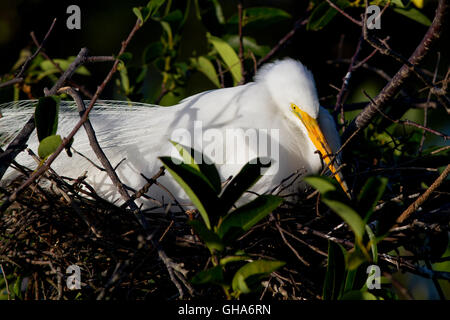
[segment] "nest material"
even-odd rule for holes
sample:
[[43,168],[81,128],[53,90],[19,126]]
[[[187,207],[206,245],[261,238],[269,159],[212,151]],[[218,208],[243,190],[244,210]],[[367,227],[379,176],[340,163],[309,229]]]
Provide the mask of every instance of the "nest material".
[[[194,234],[187,222],[193,216],[174,206],[167,213],[144,212],[152,236],[163,249],[169,260],[163,261],[133,213],[102,200],[83,180],[64,179],[51,173],[23,193],[9,209],[0,216],[0,259],[6,275],[11,279],[21,278],[23,291],[21,299],[141,299],[160,298],[169,299],[202,297],[207,298],[225,298],[219,287],[207,286],[192,288],[188,280],[198,272],[211,266],[207,249]],[[327,238],[332,238],[348,248],[352,247],[352,234],[336,215],[320,203],[318,197],[309,195],[296,204],[287,203],[240,238],[236,245],[252,257],[287,261],[286,266],[274,273],[262,283],[261,289],[248,297],[284,300],[320,299],[326,267]],[[448,232],[448,210],[438,215],[442,221],[438,221],[434,230],[429,229],[435,221],[425,221],[431,217],[426,215],[424,222],[417,221],[395,233],[379,248],[380,252],[388,252],[404,243],[411,247],[413,238],[425,230],[441,237]],[[72,264],[81,268],[81,290],[69,290],[66,284],[69,275],[66,271]],[[402,266],[402,262],[382,261],[383,269],[392,273]],[[7,196],[22,182],[20,178],[1,190]],[[386,207],[376,214],[384,214],[391,209]],[[174,282],[173,275],[180,279],[177,286]],[[38,185],[51,183],[50,187],[43,188]],[[443,198],[436,196],[436,204]],[[168,271],[168,267],[172,269],[172,276]]]

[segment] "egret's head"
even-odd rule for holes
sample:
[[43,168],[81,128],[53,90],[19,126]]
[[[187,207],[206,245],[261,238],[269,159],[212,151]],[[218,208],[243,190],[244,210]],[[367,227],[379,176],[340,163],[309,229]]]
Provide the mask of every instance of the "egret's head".
[[335,177],[345,192],[349,195],[349,191],[341,173],[337,171],[338,163],[328,142],[319,124],[319,102],[314,80],[312,73],[302,64],[298,61],[290,59],[286,59],[266,65],[260,70],[256,76],[256,81],[265,83],[271,95],[274,102],[281,111],[291,121],[300,127],[315,149],[319,151],[324,162]]
[[275,103],[284,111],[290,112],[290,105],[295,104],[311,117],[317,119],[319,112],[319,101],[313,75],[305,66],[298,61],[291,59],[284,59],[263,66],[258,72],[255,80],[258,82],[264,82],[267,86]]

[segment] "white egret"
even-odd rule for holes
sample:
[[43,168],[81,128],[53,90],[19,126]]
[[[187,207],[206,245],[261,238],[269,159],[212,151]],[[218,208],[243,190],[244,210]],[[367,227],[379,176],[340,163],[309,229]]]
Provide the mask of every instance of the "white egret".
[[[157,156],[174,155],[173,147],[169,140],[174,140],[204,152],[216,162],[222,179],[235,175],[244,164],[256,156],[268,156],[275,160],[274,170],[262,177],[251,190],[260,193],[271,190],[299,169],[302,174],[318,173],[324,165],[333,173],[341,186],[348,193],[347,187],[341,174],[336,169],[339,161],[331,163],[331,155],[340,148],[340,139],[333,119],[328,111],[320,106],[312,73],[298,61],[286,59],[263,66],[257,73],[253,82],[235,87],[206,91],[182,100],[179,104],[169,107],[151,106],[146,104],[111,101],[100,101],[90,114],[90,119],[100,144],[113,166],[121,162],[116,171],[123,183],[137,190],[147,182],[140,174],[150,177],[157,172],[161,164]],[[87,171],[87,180],[99,194],[110,200],[120,199],[120,195],[105,172],[101,171],[77,153],[69,158],[63,151],[51,166],[60,175],[77,178]],[[3,116],[0,120],[0,138],[12,138],[34,110],[30,107],[34,101],[20,101],[0,106]],[[66,135],[80,118],[72,103],[63,102],[60,114],[58,134]],[[81,128],[75,136],[73,148],[94,162],[99,163],[90,147],[86,133]],[[182,202],[188,199],[185,193],[170,176],[166,175],[157,180]],[[152,186],[147,194],[159,201],[171,199],[159,186]],[[15,159],[18,163],[30,167],[37,166],[30,156],[23,152]],[[303,184],[296,180],[282,192],[289,193],[302,192]],[[28,142],[29,147],[36,152],[38,143],[35,133]],[[4,181],[14,177],[13,169],[9,169]],[[155,206],[151,201],[143,200],[145,207]]]

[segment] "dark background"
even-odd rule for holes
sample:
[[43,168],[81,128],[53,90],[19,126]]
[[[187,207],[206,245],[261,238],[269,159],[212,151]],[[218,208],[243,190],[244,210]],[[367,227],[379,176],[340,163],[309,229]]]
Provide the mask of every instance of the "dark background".
[[[3,74],[11,74],[11,69],[18,59],[22,49],[28,48],[33,52],[35,48],[29,34],[33,30],[40,42],[43,38],[54,18],[57,18],[57,23],[45,46],[45,52],[52,58],[65,58],[76,55],[82,47],[87,47],[92,55],[113,55],[119,51],[121,43],[126,37],[137,20],[131,8],[145,5],[147,0],[137,1],[123,0],[114,2],[105,0],[95,1],[63,1],[55,2],[39,0],[26,0],[20,1],[0,0],[0,80]],[[312,70],[315,76],[321,101],[325,105],[330,106],[334,105],[337,92],[330,85],[341,87],[342,79],[347,71],[348,65],[330,65],[326,61],[341,58],[351,58],[353,54],[360,35],[360,28],[339,15],[325,29],[314,32],[301,28],[273,58],[291,57],[300,60]],[[292,15],[291,19],[267,26],[244,30],[245,34],[254,37],[259,44],[274,47],[283,36],[292,29],[295,21],[305,15],[309,1],[283,0],[272,0],[258,1],[244,0],[244,7],[271,6],[284,9]],[[382,29],[377,32],[380,37],[390,36],[389,45],[408,58],[427,31],[427,27],[387,9],[381,20]],[[234,30],[225,30],[217,21],[212,3],[207,0],[199,0],[202,15],[200,23],[186,24],[178,60],[186,59],[193,50],[199,54],[207,50],[206,45],[197,35],[207,30],[213,35],[218,36]],[[385,84],[384,80],[370,72],[359,70],[353,74],[350,86],[351,94],[347,102],[368,101],[361,92],[363,88],[374,97]],[[139,66],[144,48],[150,43],[159,40],[162,32],[160,24],[149,20],[133,39],[127,50],[133,53],[132,65]],[[449,33],[448,27],[437,46],[428,55],[423,67],[431,71],[435,69],[437,52],[442,52],[439,73],[445,75],[449,64],[448,53]],[[103,79],[110,68],[110,63],[88,65],[92,76],[86,77],[74,75],[73,79],[93,92]],[[430,114],[428,126],[449,133],[448,115],[440,108]],[[379,54],[370,60],[370,65],[379,67],[392,77],[399,68],[400,64]],[[70,16],[66,12],[67,6],[77,4],[81,9],[81,30],[67,30],[66,19]],[[198,77],[192,77],[189,84],[188,94],[214,88],[211,84]],[[222,0],[225,19],[237,12],[237,0]],[[407,84],[404,89],[426,99],[427,91],[417,94],[421,86],[416,80]],[[405,115],[410,119],[422,123],[423,111],[416,109]],[[112,81],[103,93],[101,99],[115,99]],[[0,103],[14,100],[9,88],[0,92]],[[422,11],[432,20],[436,1],[431,1]],[[188,1],[173,0],[173,6],[184,11]],[[350,8],[345,10],[357,19],[363,10]],[[364,57],[372,52],[372,48],[365,44],[359,57]],[[429,134],[427,143],[438,140],[443,140]],[[422,296],[417,292],[416,298],[429,298],[433,296]],[[403,279],[413,281],[420,281],[416,279]]]
[[[132,7],[145,5],[148,1],[73,1],[62,1],[54,2],[38,0],[26,0],[22,1],[2,0],[0,4],[0,74],[8,73],[19,57],[20,50],[28,46],[34,47],[29,32],[34,31],[39,41],[43,38],[53,19],[57,17],[57,23],[45,47],[45,51],[53,58],[63,58],[76,55],[82,47],[88,47],[92,55],[110,55],[118,52],[121,42],[128,34],[135,22],[135,16],[132,11]],[[347,68],[346,64],[340,68],[327,64],[326,60],[335,59],[340,55],[344,58],[350,58],[353,54],[361,29],[339,15],[324,29],[313,33],[302,29],[277,53],[276,58],[288,56],[299,59],[311,69],[315,75],[320,96],[336,95],[336,91],[329,86],[330,82],[339,87]],[[246,0],[243,7],[264,6],[271,6],[283,9],[292,14],[292,19],[264,28],[259,28],[243,31],[257,39],[259,43],[273,47],[292,27],[295,21],[304,15],[309,1],[283,0],[278,1],[270,0],[256,1]],[[387,10],[382,19],[382,29],[378,32],[382,35],[389,34],[392,47],[408,58],[426,31],[427,27]],[[128,51],[132,52],[135,60],[140,58],[143,50],[147,44],[158,39],[161,34],[161,28],[157,23],[149,21],[138,33],[130,44]],[[200,0],[203,27],[213,34],[219,36],[223,31],[215,18],[214,9],[210,1]],[[78,4],[81,9],[82,30],[67,30],[65,21],[69,16],[65,9],[72,4]],[[95,88],[103,78],[109,67],[103,64],[91,65],[92,77],[82,79],[88,88]],[[370,64],[381,65],[391,76],[400,66],[387,57],[375,57]],[[202,25],[188,25],[184,35],[186,43],[193,47],[202,45],[195,42],[195,35]],[[237,0],[221,1],[226,19],[237,11]],[[354,75],[354,84],[363,81],[372,76],[360,72]],[[433,52],[428,57],[427,65],[433,71],[437,53]],[[422,10],[432,19],[435,5],[431,3]],[[187,1],[173,1],[173,5],[184,11]],[[361,9],[348,9],[349,13],[356,17],[361,13]],[[441,61],[442,69],[447,65],[447,56],[443,54]],[[362,58],[372,50],[366,45],[363,49]],[[440,41],[441,51],[448,40],[448,36]],[[343,39],[341,53],[337,52],[342,35]],[[378,79],[374,79],[377,88],[384,84]],[[107,90],[104,95],[112,94]]]

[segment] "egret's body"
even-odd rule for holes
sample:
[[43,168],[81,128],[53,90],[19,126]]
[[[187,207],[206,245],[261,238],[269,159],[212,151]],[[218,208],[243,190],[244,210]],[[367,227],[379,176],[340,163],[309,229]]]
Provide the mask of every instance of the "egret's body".
[[[141,173],[148,177],[153,176],[162,164],[156,157],[175,154],[169,139],[177,141],[174,132],[184,129],[192,135],[191,143],[181,142],[202,149],[216,147],[216,151],[223,147],[223,162],[217,164],[222,180],[235,175],[244,164],[256,156],[271,156],[270,152],[265,154],[247,141],[240,145],[230,146],[230,141],[210,140],[205,142],[205,136],[196,134],[199,123],[203,132],[212,132],[226,137],[226,130],[240,128],[244,136],[247,129],[266,130],[279,149],[276,166],[277,170],[261,179],[252,190],[259,193],[272,190],[291,174],[299,170],[304,174],[317,173],[324,165],[316,150],[320,149],[304,122],[305,117],[317,122],[326,144],[336,153],[340,145],[339,136],[332,118],[324,108],[320,107],[312,75],[303,65],[296,61],[288,59],[268,65],[259,71],[254,82],[235,87],[208,91],[190,97],[171,107],[160,107],[123,103],[100,103],[89,115],[101,147],[114,167],[125,158],[115,170],[123,183],[135,189],[141,188],[146,182]],[[77,153],[70,157],[64,152],[52,163],[52,168],[61,175],[77,178],[87,171],[87,180],[99,194],[112,201],[121,197],[105,172],[98,169]],[[2,110],[3,116],[0,120],[0,132],[7,136],[20,129],[33,110],[10,107]],[[76,108],[62,108],[57,134],[67,135],[79,119]],[[81,128],[75,136],[74,149],[93,161],[99,163],[89,144],[86,133]],[[187,196],[169,174],[157,180],[182,202],[186,202]],[[159,201],[167,203],[170,198],[164,190],[155,185],[149,191],[149,195]],[[18,163],[33,168],[37,165],[30,156],[23,152],[15,159]],[[297,192],[301,185],[298,180],[283,192],[290,193]],[[28,143],[32,150],[37,150],[38,142],[34,133]],[[293,104],[301,109],[300,113],[293,113]],[[146,208],[155,204],[144,200]],[[11,168],[5,179],[12,177]],[[240,162],[232,161],[240,157]]]

